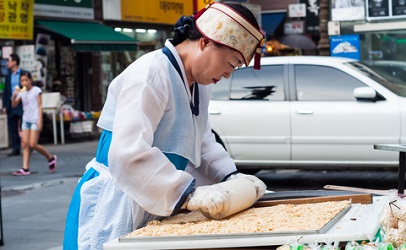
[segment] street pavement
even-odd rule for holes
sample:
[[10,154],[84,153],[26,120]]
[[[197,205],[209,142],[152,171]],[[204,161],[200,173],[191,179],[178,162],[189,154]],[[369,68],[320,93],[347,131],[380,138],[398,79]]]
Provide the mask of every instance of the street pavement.
[[56,171],[52,175],[49,171],[46,159],[37,152],[34,152],[31,158],[30,165],[31,175],[27,176],[12,176],[11,172],[17,170],[22,167],[22,156],[18,156],[8,157],[9,149],[0,150],[0,170],[1,192],[1,201],[3,225],[3,239],[4,245],[0,246],[0,250],[19,250],[23,249],[38,250],[58,250],[62,249],[63,236],[66,214],[72,194],[78,180],[82,175],[84,171],[86,163],[94,157],[97,146],[97,139],[66,143],[65,145],[43,144],[51,153],[57,155],[58,158]]

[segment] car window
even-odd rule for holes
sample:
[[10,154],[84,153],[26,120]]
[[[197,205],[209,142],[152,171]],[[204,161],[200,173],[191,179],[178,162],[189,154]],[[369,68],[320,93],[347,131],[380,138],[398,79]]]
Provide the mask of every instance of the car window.
[[352,67],[357,70],[376,81],[394,93],[402,97],[406,97],[406,71],[405,67],[401,66],[391,65],[370,65],[367,63],[355,62],[347,63],[347,65]]
[[296,65],[294,66],[297,91],[297,99],[300,101],[355,101],[356,99],[353,95],[353,90],[358,87],[365,87],[366,85],[350,75],[340,70],[331,67],[314,65]]
[[255,70],[251,67],[238,69],[234,72],[231,78],[231,89],[230,98],[234,100],[262,100],[279,101],[284,100],[284,73],[283,75],[284,65],[268,65],[266,66],[261,66],[261,70]]

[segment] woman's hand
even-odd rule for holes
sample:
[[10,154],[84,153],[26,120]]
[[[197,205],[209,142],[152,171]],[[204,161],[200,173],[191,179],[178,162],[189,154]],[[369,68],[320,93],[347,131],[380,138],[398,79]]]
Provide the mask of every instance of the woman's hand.
[[191,211],[196,210],[200,210],[204,212],[209,213],[212,217],[220,213],[227,211],[230,205],[231,199],[229,193],[221,186],[217,184],[212,185],[204,186],[197,187],[195,191],[191,194],[187,204],[187,209]]
[[16,86],[12,95],[14,99],[18,94],[18,93],[22,92],[21,91],[20,87],[18,86]]

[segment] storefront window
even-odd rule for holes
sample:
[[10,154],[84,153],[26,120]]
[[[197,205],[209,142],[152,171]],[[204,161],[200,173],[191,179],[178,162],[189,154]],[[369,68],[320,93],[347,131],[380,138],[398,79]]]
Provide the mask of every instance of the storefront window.
[[164,43],[168,36],[168,32],[164,30],[146,29],[115,28],[115,30],[131,37],[135,38],[138,42],[136,51],[105,51],[101,52],[101,84],[100,88],[102,101],[104,103],[106,99],[107,95],[107,91],[108,87],[112,80],[137,59],[143,55],[154,50],[162,48]]
[[406,61],[406,32],[400,32],[392,31],[390,32],[380,32],[368,33],[364,35],[365,38],[364,53],[362,53],[362,60],[374,61],[378,60],[401,61]]

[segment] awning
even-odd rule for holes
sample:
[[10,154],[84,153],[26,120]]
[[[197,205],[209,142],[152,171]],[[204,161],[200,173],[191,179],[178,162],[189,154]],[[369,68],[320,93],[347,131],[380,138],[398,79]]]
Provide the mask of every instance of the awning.
[[137,42],[135,39],[115,31],[110,27],[94,22],[76,22],[54,21],[36,21],[39,27],[53,32],[69,38],[74,50],[81,52],[98,51],[115,51],[136,50]]
[[284,12],[279,12],[275,13],[262,13],[261,15],[261,19],[262,29],[265,31],[266,35],[273,35],[275,31],[279,26],[284,19],[286,15],[286,13]]
[[305,50],[314,49],[317,47],[317,46],[314,41],[310,38],[302,34],[289,34],[282,37],[281,36],[280,42],[293,48],[297,48]]

